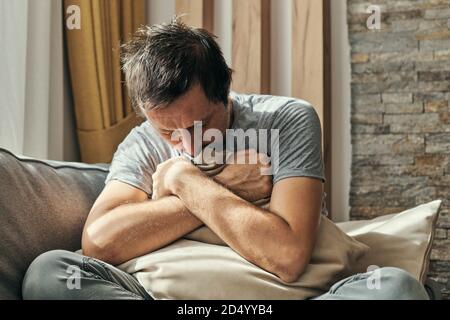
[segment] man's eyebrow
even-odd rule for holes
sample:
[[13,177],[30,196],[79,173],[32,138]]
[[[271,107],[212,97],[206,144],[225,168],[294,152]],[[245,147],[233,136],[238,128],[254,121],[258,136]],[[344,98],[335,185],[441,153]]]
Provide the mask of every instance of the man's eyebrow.
[[160,131],[171,131],[173,130],[165,128],[158,126],[156,126],[156,129]]
[[[194,128],[195,124],[192,124],[191,126],[183,128],[170,129],[164,128],[160,128],[160,130],[165,131],[173,131],[182,129],[187,130]],[[212,117],[212,113],[210,113],[202,119],[200,120],[194,120],[197,121],[202,121],[202,125],[206,124],[204,122],[208,120]]]

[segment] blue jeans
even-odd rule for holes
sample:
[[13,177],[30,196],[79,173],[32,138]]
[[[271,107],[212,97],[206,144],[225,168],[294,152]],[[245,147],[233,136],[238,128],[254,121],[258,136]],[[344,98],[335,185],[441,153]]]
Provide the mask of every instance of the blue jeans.
[[[78,299],[82,300],[95,299],[121,299],[152,300],[151,296],[138,281],[135,277],[111,265],[96,259],[84,256],[73,252],[61,250],[53,250],[40,255],[30,265],[23,280],[22,293],[24,299],[64,299],[73,300]],[[424,287],[407,272],[397,268],[389,267],[384,267],[371,272],[353,275],[334,284],[328,292],[312,299],[323,300],[384,299],[429,299]]]
[[344,279],[334,284],[329,291],[312,299],[319,300],[428,300],[429,296],[424,286],[407,272],[399,268],[391,267],[383,267],[370,272],[362,273],[357,274]]

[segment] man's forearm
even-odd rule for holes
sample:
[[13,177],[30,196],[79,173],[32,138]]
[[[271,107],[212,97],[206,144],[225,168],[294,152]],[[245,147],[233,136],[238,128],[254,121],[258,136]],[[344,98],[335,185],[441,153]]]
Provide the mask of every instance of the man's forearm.
[[89,225],[83,233],[83,253],[103,260],[109,263],[116,265],[138,256],[142,255],[160,248],[174,241],[202,225],[201,221],[187,210],[179,198],[172,196],[160,199],[121,205],[107,212]]
[[[278,215],[252,205],[218,184],[211,179],[200,174],[185,175],[175,187],[175,193],[183,202],[188,209],[208,226],[232,248],[248,260],[270,272],[274,273],[284,280],[292,282],[294,275],[291,266],[301,260],[298,250],[298,240],[294,235],[288,223]],[[201,196],[198,191],[202,190]]]

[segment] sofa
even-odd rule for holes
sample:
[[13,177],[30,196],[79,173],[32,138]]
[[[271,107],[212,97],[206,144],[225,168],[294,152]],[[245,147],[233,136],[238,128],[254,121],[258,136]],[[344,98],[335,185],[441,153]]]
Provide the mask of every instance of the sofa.
[[[90,164],[42,160],[16,155],[0,147],[0,299],[21,299],[21,283],[28,266],[39,254],[52,249],[62,249],[74,251],[80,249],[82,229],[92,204],[104,187],[104,181],[108,172],[109,164]],[[435,282],[428,280],[426,286],[431,299],[440,299],[439,288]]]

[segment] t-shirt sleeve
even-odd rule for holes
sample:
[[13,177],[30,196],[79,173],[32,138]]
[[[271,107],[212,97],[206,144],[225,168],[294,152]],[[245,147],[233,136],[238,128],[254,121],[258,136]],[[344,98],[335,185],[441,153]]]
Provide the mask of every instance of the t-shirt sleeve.
[[[274,144],[275,148],[271,156],[274,167],[273,176],[273,183],[289,177],[310,177],[320,179],[325,182],[324,166],[322,154],[322,140],[320,120],[313,106],[302,100],[294,100],[276,111],[276,115],[271,128],[278,129],[278,143]],[[274,163],[274,157],[278,157],[278,164]]]
[[122,143],[118,146],[117,150],[114,154],[105,183],[106,184],[110,181],[117,180],[125,183],[142,190],[147,193],[148,197],[151,198],[152,188],[152,175],[155,171],[156,167],[155,160],[155,152],[147,137],[141,132],[139,127],[135,127],[129,134]]

